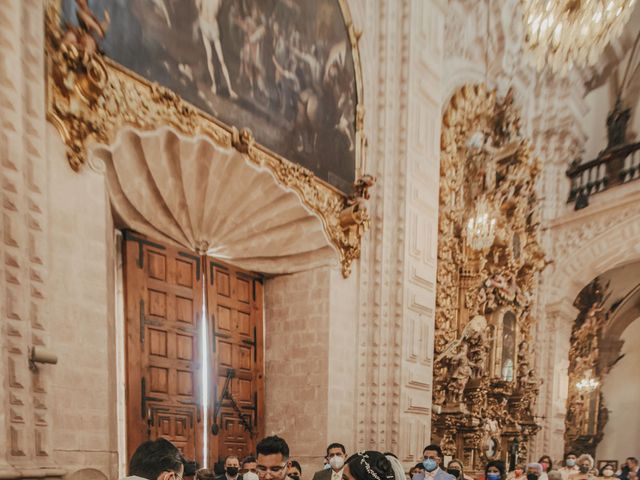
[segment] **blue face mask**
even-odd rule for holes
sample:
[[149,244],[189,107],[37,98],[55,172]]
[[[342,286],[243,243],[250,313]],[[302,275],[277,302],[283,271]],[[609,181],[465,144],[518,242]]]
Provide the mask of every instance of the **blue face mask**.
[[423,461],[423,465],[426,471],[430,472],[434,471],[437,467],[437,463],[434,459],[428,458]]
[[487,480],[500,480],[500,474],[498,473],[488,473],[487,476]]

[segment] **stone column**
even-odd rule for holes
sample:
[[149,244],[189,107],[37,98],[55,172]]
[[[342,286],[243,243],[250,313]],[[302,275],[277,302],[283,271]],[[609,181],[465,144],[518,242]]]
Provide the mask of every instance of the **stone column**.
[[377,59],[379,67],[375,81],[366,92],[379,103],[374,103],[376,115],[367,119],[370,142],[368,170],[379,178],[372,203],[373,228],[364,249],[360,269],[360,321],[358,329],[358,368],[357,447],[393,451],[409,466],[430,439],[432,362],[436,275],[440,128],[441,122],[441,85],[444,3],[436,1],[402,0],[392,7],[386,2],[378,2]]
[[544,381],[541,389],[538,406],[538,412],[543,429],[538,435],[535,452],[534,459],[541,455],[546,454],[555,459],[562,459],[564,452],[564,440],[566,405],[568,394],[568,375],[570,338],[572,326],[575,320],[578,310],[565,300],[560,302],[546,305],[544,321],[539,324],[545,327],[538,330],[538,336],[546,346],[545,350],[537,355],[539,362],[538,373]]
[[47,227],[47,173],[45,157],[44,58],[44,6],[41,0],[7,0],[0,3],[0,147],[2,212],[2,240],[0,244],[0,284],[2,356],[0,375],[2,405],[0,409],[0,478],[55,477],[64,474],[53,464],[50,438],[52,421],[49,388],[53,365],[30,365],[28,360],[31,347],[49,348],[48,321],[46,305],[48,260]]

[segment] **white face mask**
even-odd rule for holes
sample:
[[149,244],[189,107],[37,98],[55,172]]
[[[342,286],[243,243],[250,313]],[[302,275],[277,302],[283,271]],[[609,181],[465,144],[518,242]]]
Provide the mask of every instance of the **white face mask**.
[[246,480],[259,480],[259,479],[258,475],[250,471],[243,474],[243,479]]
[[336,455],[336,456],[330,458],[329,462],[331,466],[334,470],[340,470],[344,465],[344,458],[341,456]]

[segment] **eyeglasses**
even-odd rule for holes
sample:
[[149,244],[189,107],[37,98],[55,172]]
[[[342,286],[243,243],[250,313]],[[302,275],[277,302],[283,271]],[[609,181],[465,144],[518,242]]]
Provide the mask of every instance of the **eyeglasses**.
[[287,467],[287,463],[283,464],[285,465],[278,465],[270,467],[267,467],[263,465],[257,465],[256,469],[259,476],[264,476],[268,473],[274,474],[275,475],[279,474]]

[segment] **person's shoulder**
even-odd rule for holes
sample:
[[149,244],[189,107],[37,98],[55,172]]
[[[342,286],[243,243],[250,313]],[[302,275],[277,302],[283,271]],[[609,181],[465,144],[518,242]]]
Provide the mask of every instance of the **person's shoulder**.
[[439,480],[454,480],[457,478],[451,474],[450,474],[444,470],[441,469],[437,472],[435,477]]
[[313,480],[317,480],[322,478],[326,476],[329,478],[331,477],[330,472],[332,470],[328,469],[324,469],[317,471],[314,473]]

